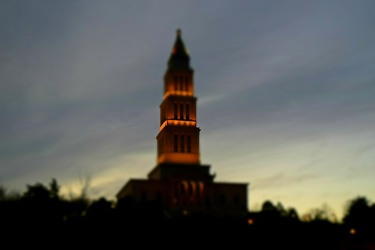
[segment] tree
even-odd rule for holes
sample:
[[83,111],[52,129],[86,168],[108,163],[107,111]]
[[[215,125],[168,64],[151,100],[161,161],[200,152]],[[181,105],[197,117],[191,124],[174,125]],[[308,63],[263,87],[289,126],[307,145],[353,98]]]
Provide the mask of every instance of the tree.
[[[267,200],[263,203],[261,213],[261,217],[260,217],[263,224],[271,229],[273,227],[268,227],[271,225],[279,225],[281,221],[281,217],[278,208],[275,206],[274,206],[272,202],[268,200]],[[273,230],[276,230],[276,228],[273,228]],[[281,209],[280,206],[279,204],[279,209]]]
[[23,197],[27,199],[42,200],[46,200],[50,198],[50,194],[49,189],[42,184],[41,183],[37,183],[34,185],[27,185],[27,189],[23,196]]
[[349,201],[343,221],[347,225],[354,228],[360,228],[365,229],[369,227],[370,222],[370,218],[372,218],[372,216],[370,202],[366,197],[362,196],[359,196]]
[[307,221],[324,222],[337,223],[337,218],[335,214],[331,208],[325,203],[319,208],[315,208],[311,209],[308,213],[303,216],[303,218]]
[[101,223],[105,223],[103,222],[109,223],[113,221],[111,221],[112,211],[112,202],[107,200],[103,197],[98,200],[92,202],[92,203],[89,207],[86,215],[89,220]]
[[287,211],[287,217],[289,218],[298,220],[299,218],[297,210],[294,208],[288,208]]
[[277,209],[270,200],[266,200],[262,205],[261,213],[262,212],[277,212]]
[[281,202],[277,202],[276,207],[276,209],[278,213],[281,217],[287,217],[287,213],[288,214]]
[[53,178],[49,186],[50,197],[56,199],[60,198],[59,197],[59,195],[60,187],[57,182],[56,179]]

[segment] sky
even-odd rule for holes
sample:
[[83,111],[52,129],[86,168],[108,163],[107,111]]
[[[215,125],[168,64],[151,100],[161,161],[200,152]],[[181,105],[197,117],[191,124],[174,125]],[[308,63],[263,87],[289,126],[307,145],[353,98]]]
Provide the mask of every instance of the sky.
[[48,183],[54,178],[59,182],[65,195],[73,195],[88,183],[90,198],[104,196],[111,199],[130,178],[144,178],[156,164],[156,136],[159,130],[159,107],[163,94],[163,77],[178,28],[182,29],[182,38],[190,53],[194,77],[198,125],[201,129],[200,137],[201,163],[211,165],[211,172],[216,174],[216,181],[249,183],[248,197],[250,210],[259,209],[265,200],[280,202],[286,207],[295,207],[301,215],[326,203],[340,218],[343,214],[347,201],[361,195],[375,202],[375,28],[375,1],[317,0],[273,1],[267,0],[247,1],[177,1],[173,0],[147,1],[105,1],[1,0],[0,6],[0,184],[9,190],[24,191],[27,184]]

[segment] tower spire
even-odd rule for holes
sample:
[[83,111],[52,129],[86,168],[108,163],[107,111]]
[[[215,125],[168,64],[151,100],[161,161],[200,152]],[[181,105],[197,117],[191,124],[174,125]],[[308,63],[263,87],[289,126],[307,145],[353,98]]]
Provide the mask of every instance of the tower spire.
[[189,70],[190,68],[189,61],[190,63],[190,58],[187,50],[183,41],[181,37],[182,32],[181,29],[177,29],[176,34],[176,39],[173,47],[172,52],[168,61],[168,69],[174,70],[176,69],[181,70],[179,69],[184,70],[184,69]]

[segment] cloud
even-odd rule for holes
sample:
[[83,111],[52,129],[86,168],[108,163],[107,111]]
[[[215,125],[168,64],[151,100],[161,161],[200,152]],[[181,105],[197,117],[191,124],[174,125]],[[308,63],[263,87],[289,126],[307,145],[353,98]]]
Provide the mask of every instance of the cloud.
[[[322,188],[335,187],[332,195],[356,190],[375,189],[367,181],[372,175],[374,124],[375,93],[374,80],[375,36],[371,25],[374,21],[373,3],[353,4],[341,1],[287,2],[246,1],[184,2],[167,1],[157,2],[134,2],[112,1],[108,3],[93,0],[89,2],[52,2],[20,3],[3,0],[0,15],[6,20],[0,23],[3,37],[0,42],[0,173],[2,182],[13,187],[24,187],[25,183],[48,182],[53,177],[67,185],[75,181],[80,172],[93,175],[93,196],[112,195],[128,178],[145,176],[155,162],[155,137],[158,131],[159,106],[163,92],[163,75],[177,28],[182,28],[184,40],[191,53],[191,62],[195,72],[195,88],[198,99],[198,123],[201,128],[201,147],[202,159],[211,163],[221,180],[250,182],[256,188],[251,197],[267,192],[290,199],[291,204],[304,194],[312,203],[322,192],[310,195],[311,180],[320,181],[326,175]],[[353,165],[356,173],[345,179],[347,173]],[[287,188],[289,193],[281,194]]]
[[268,177],[256,179],[253,180],[252,190],[264,189],[283,188],[290,186],[294,186],[303,182],[307,182],[321,177],[320,175],[313,173],[304,173],[298,174],[294,173],[292,174],[288,174],[285,172],[279,172],[277,173],[272,175]]

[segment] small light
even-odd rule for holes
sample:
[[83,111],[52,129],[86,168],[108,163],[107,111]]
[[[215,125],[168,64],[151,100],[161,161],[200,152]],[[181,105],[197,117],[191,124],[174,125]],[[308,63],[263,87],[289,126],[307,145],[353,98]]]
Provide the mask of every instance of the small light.
[[248,224],[251,225],[254,223],[253,219],[249,218],[251,219],[248,219]]
[[353,227],[351,230],[350,228],[350,234],[354,235],[355,233],[356,235],[356,231]]

